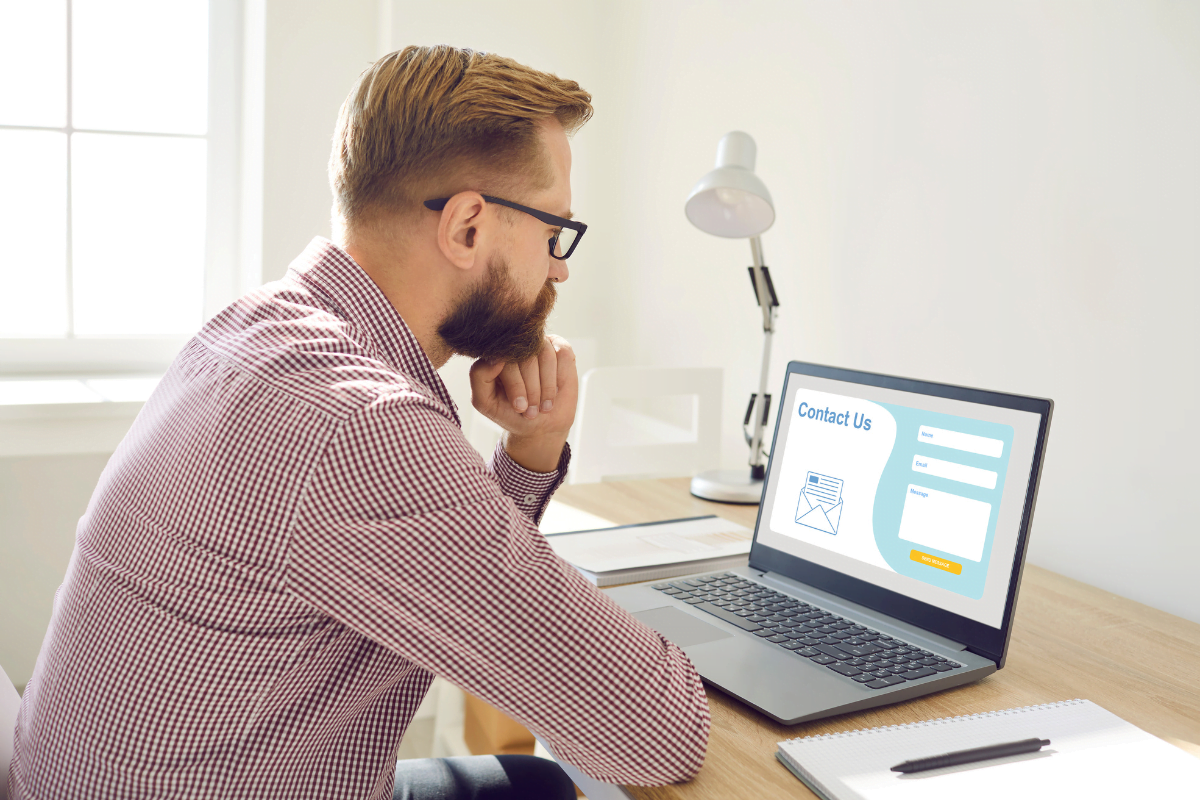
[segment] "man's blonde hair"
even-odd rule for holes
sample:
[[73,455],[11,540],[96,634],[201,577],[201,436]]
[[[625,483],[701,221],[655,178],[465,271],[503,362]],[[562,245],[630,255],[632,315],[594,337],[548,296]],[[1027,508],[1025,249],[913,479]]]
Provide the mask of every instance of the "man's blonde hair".
[[518,187],[543,188],[551,181],[548,161],[538,138],[538,123],[554,116],[570,135],[592,116],[591,95],[574,83],[499,56],[446,45],[410,46],[382,57],[363,73],[341,107],[328,170],[337,214],[352,228],[371,222],[382,213],[416,211],[430,192],[452,193],[469,189],[497,194]]

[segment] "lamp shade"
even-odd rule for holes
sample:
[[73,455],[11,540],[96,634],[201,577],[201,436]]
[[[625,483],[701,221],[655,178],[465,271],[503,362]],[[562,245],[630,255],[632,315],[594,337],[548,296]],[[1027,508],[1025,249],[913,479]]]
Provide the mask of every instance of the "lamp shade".
[[774,222],[775,213],[771,196],[764,183],[754,174],[757,147],[749,133],[734,131],[725,135],[718,144],[716,166],[693,187],[685,205],[685,212],[690,222],[706,233],[727,238],[747,238],[757,236],[769,229]]

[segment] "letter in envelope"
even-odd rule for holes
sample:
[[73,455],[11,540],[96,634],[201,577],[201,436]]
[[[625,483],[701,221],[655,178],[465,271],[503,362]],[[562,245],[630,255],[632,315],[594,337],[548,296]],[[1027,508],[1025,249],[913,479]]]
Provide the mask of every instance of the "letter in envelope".
[[842,500],[843,480],[819,473],[809,471],[799,499],[795,521],[799,524],[833,535],[837,534],[843,507]]

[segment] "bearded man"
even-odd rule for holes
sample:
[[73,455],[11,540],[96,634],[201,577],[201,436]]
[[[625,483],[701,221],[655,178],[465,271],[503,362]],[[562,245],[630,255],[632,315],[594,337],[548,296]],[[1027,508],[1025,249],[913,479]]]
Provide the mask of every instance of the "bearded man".
[[[249,294],[216,316],[184,347],[103,473],[77,535],[77,543],[19,719],[10,786],[14,798],[423,798],[575,797],[570,782],[553,762],[521,756],[395,762],[396,748],[435,674],[490,703],[536,732],[561,758],[601,781],[651,785],[688,779],[702,764],[710,720],[700,679],[681,650],[619,608],[552,553],[536,524],[567,468],[578,381],[568,343],[544,333],[544,322],[586,226],[571,220],[569,135],[591,116],[590,96],[576,84],[493,55],[441,46],[411,47],[383,58],[364,73],[341,109],[330,164],[337,241],[315,239],[280,281]],[[477,358],[471,370],[472,404],[508,431],[488,463],[463,438],[456,409],[436,371],[455,353]]]

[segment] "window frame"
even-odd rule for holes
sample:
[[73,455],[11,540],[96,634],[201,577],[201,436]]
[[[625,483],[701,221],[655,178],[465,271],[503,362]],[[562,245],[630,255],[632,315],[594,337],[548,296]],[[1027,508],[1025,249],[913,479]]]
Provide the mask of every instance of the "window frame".
[[[261,282],[261,183],[262,109],[261,105],[263,13],[261,0],[208,0],[209,33],[208,54],[208,128],[204,138],[207,144],[206,219],[202,321],[206,321],[240,295]],[[85,375],[163,371],[191,335],[78,336],[72,332],[62,337],[0,338],[0,377],[43,374]],[[67,1],[68,103],[71,84],[71,4]],[[259,86],[258,97],[246,92],[247,77]],[[247,157],[258,164],[257,181],[254,170]],[[38,127],[5,125],[9,129]],[[75,132],[69,125],[59,130]],[[257,35],[252,41],[247,30]]]

